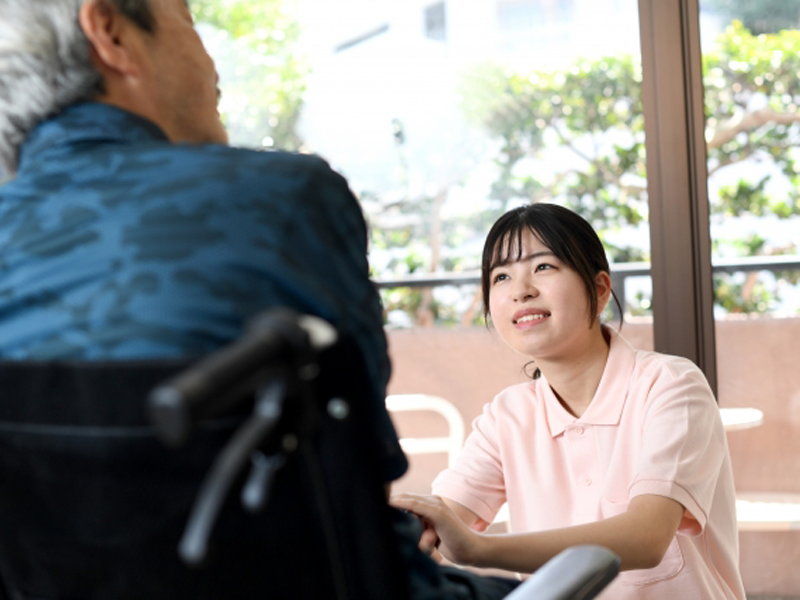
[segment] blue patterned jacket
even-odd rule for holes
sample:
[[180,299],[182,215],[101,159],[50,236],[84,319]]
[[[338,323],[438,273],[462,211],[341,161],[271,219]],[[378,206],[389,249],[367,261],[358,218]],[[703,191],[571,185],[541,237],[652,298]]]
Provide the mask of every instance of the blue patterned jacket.
[[[155,124],[106,104],[88,102],[74,105],[36,128],[22,147],[17,176],[0,188],[0,357],[15,359],[129,359],[204,355],[239,336],[246,320],[267,307],[279,305],[320,316],[354,337],[365,357],[376,400],[382,402],[390,371],[379,298],[368,278],[365,223],[358,204],[344,180],[317,157],[279,152],[258,152],[217,145],[173,145]],[[392,478],[405,470],[405,460],[398,456]],[[391,427],[383,410],[381,428]]]

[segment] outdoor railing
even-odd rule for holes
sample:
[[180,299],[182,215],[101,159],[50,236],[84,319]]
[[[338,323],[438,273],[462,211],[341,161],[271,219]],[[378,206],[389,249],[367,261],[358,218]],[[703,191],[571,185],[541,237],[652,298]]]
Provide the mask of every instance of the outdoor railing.
[[[458,272],[410,274],[406,276],[373,281],[378,289],[390,289],[402,287],[417,288],[425,288],[452,285],[457,286],[475,284],[480,284],[480,270]],[[781,271],[800,271],[800,255],[780,255],[778,256],[764,256],[740,257],[733,259],[715,259],[711,270],[716,273],[728,273],[762,271],[776,272]],[[611,272],[612,286],[621,302],[625,300],[625,279],[632,277],[650,276],[650,264],[646,262],[611,263]]]

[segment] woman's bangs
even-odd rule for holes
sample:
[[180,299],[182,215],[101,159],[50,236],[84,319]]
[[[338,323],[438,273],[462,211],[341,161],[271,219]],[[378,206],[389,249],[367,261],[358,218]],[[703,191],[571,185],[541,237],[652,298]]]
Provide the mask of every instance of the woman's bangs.
[[523,249],[522,238],[523,231],[527,227],[523,224],[516,224],[504,232],[495,245],[491,262],[490,271],[497,267],[519,261],[522,256]]

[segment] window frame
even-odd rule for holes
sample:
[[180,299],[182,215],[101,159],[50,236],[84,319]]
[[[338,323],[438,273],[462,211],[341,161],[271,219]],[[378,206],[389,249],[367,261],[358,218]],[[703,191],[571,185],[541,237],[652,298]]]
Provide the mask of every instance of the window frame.
[[698,0],[639,0],[639,11],[643,77],[642,90],[645,129],[653,298],[653,330],[655,351],[683,356],[692,360],[702,369],[715,393],[717,386],[717,373],[709,212],[704,127],[705,123]]

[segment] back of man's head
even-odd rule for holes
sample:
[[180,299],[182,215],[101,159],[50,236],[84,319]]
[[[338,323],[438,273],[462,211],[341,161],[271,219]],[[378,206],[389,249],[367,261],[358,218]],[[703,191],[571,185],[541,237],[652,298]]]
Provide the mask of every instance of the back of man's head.
[[[12,175],[16,170],[20,146],[30,132],[39,122],[78,101],[92,98],[103,91],[103,80],[92,64],[90,56],[90,45],[79,24],[79,9],[85,0],[0,0],[0,163]],[[150,0],[103,0],[146,31],[152,31],[155,26]]]

